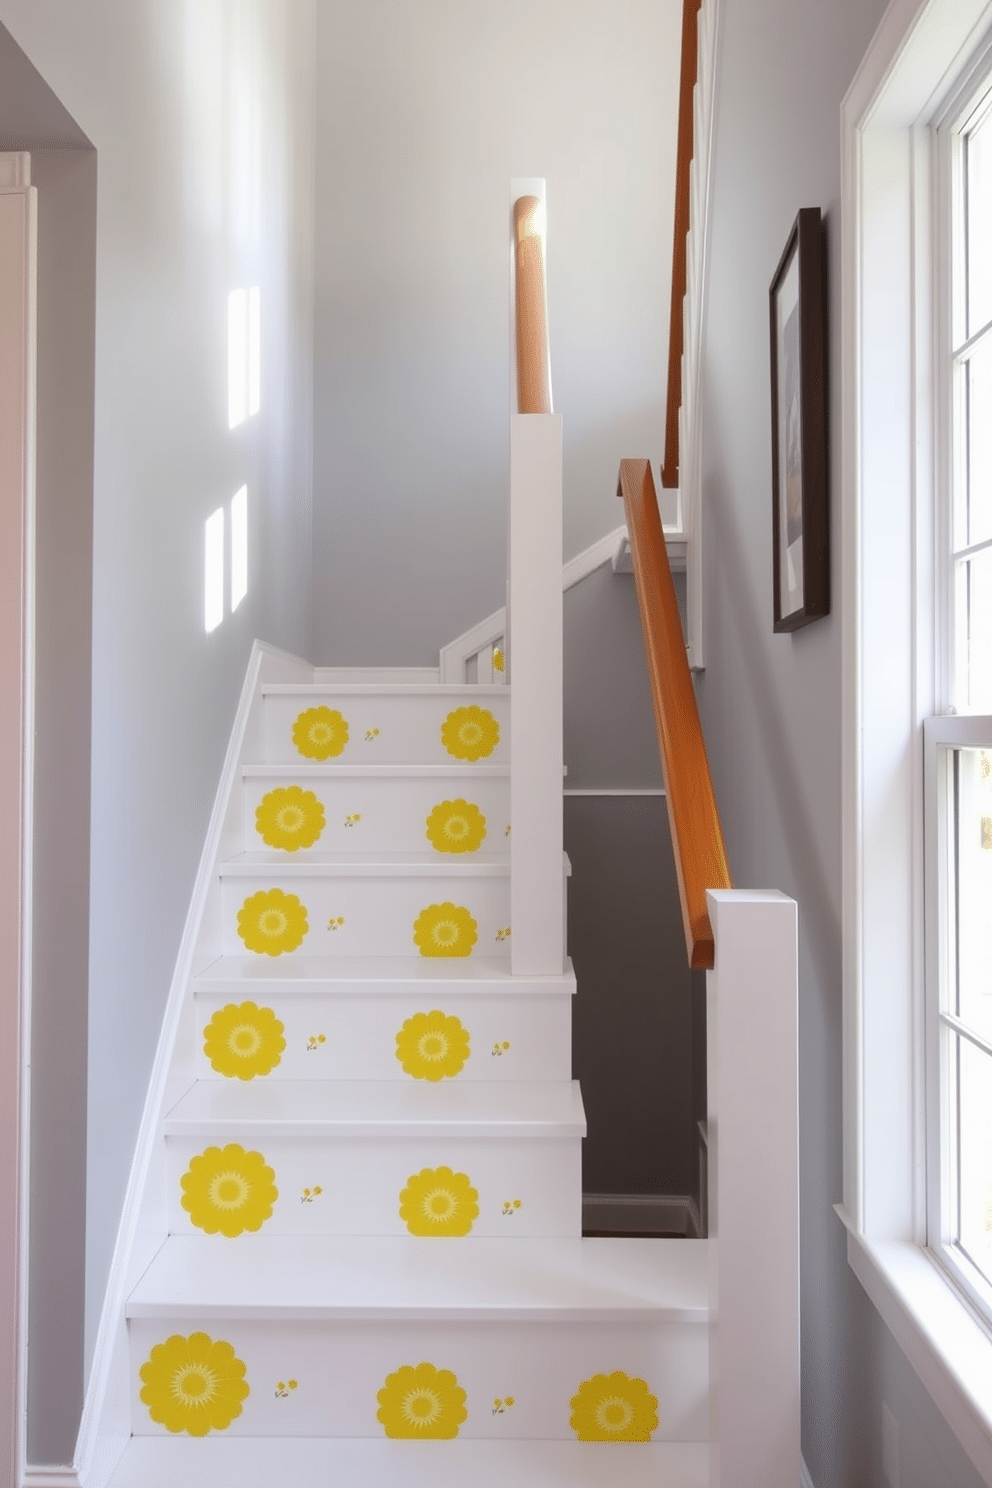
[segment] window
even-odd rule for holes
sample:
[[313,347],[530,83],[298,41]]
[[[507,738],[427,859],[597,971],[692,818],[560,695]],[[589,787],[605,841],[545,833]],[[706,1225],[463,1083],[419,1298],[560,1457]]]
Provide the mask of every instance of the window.
[[[983,1169],[988,1149],[973,1140],[984,1077],[974,978],[975,940],[960,912],[980,890],[974,834],[966,841],[987,742],[981,729],[983,647],[991,632],[980,529],[979,472],[984,455],[981,392],[980,291],[967,277],[969,256],[992,260],[987,209],[976,201],[983,150],[980,70],[992,36],[992,0],[891,0],[842,108],[842,290],[841,323],[843,448],[841,585],[844,640],[844,1199],[838,1210],[847,1228],[849,1263],[984,1480],[992,1485],[992,1331],[963,1296],[968,1266],[980,1280]],[[924,912],[938,867],[946,916],[940,953]],[[939,816],[945,832],[938,852],[933,825]],[[928,969],[944,979],[936,1001]],[[966,331],[951,336],[964,304]]]
[[982,57],[976,74],[969,74],[937,130],[937,194],[942,269],[937,313],[938,459],[937,521],[939,564],[936,628],[941,641],[945,714],[926,721],[925,804],[927,996],[927,1228],[929,1245],[970,1300],[992,1323],[992,715],[992,370],[992,82]]

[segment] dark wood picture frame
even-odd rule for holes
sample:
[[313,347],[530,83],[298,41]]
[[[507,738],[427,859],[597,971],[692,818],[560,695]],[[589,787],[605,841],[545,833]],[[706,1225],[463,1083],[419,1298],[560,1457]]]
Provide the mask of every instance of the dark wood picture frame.
[[770,286],[773,576],[773,631],[794,631],[830,613],[830,580],[826,422],[825,315],[821,209],[805,207],[799,211]]

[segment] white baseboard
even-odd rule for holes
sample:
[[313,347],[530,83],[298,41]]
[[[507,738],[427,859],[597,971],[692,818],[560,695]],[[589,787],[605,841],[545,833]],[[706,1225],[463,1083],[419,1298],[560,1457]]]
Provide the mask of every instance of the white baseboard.
[[24,1470],[21,1479],[21,1488],[79,1488],[80,1482],[77,1468],[67,1466],[36,1466],[28,1465]]
[[582,1203],[583,1230],[603,1230],[634,1234],[668,1233],[694,1238],[700,1234],[698,1209],[694,1198],[689,1195],[602,1194],[584,1193]]

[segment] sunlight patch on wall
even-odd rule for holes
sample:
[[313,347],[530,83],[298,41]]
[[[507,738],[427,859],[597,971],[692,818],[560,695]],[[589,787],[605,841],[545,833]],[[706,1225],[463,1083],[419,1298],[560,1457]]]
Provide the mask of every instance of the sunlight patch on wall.
[[248,587],[248,497],[247,486],[242,486],[231,500],[231,609],[233,613],[247,593]]
[[204,619],[205,629],[208,634],[219,626],[224,616],[224,558],[225,512],[221,506],[206,519],[204,548],[205,568],[204,597]]
[[247,297],[244,289],[235,289],[229,294],[228,311],[228,382],[229,428],[234,428],[245,420],[247,409],[247,368],[248,350]]
[[251,417],[259,412],[261,400],[261,339],[260,316],[260,289],[256,286],[250,289],[248,295],[248,413]]
[[229,428],[233,429],[260,411],[261,397],[261,354],[260,289],[256,286],[248,290],[237,288],[230,292],[228,303],[228,406]]

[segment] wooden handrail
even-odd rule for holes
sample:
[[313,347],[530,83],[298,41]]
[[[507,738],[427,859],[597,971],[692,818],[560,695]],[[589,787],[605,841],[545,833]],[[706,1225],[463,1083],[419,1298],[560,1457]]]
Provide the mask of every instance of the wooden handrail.
[[732,885],[688,660],[650,464],[643,460],[622,460],[619,469],[618,494],[624,502],[657,727],[689,965],[694,968],[713,968],[714,942],[706,904],[706,889],[730,889]]
[[677,144],[675,200],[664,462],[661,473],[662,487],[675,490],[679,484],[679,421],[684,333],[683,321],[686,286],[687,239],[690,223],[690,171],[694,150],[693,97],[697,74],[698,50],[698,16],[702,0],[684,0]]
[[518,413],[552,413],[544,251],[544,205],[537,196],[521,196],[514,204],[517,398]]

